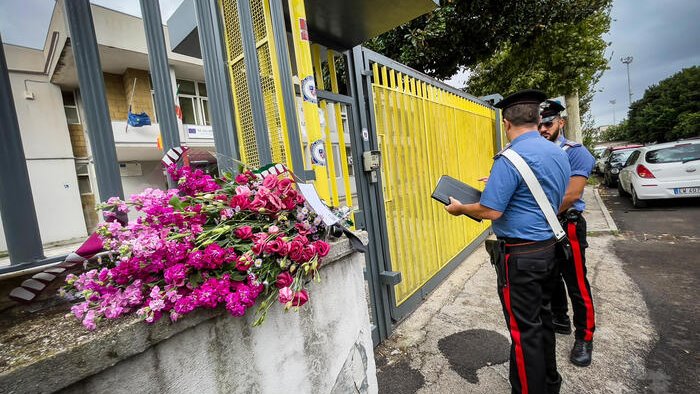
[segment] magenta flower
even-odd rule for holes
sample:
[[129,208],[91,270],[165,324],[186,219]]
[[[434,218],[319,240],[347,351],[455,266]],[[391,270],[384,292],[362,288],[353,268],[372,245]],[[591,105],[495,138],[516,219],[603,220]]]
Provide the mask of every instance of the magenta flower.
[[183,264],[176,264],[164,270],[164,277],[165,283],[178,287],[184,286],[187,275],[187,267]]
[[[150,323],[156,322],[165,314],[174,322],[193,310],[224,305],[232,316],[243,316],[262,294],[267,301],[276,296],[287,307],[303,305],[309,298],[302,285],[316,272],[304,264],[327,255],[330,247],[321,238],[324,227],[320,219],[304,205],[304,199],[295,189],[293,180],[270,175],[261,179],[249,171],[236,176],[236,185],[226,178],[216,179],[200,170],[171,166],[167,171],[177,182],[177,189],[164,190],[148,188],[125,201],[115,198],[108,199],[106,206],[112,209],[111,216],[133,207],[141,214],[127,224],[111,221],[99,225],[99,240],[111,253],[79,275],[68,275],[66,279],[68,297],[84,299],[71,307],[71,312],[87,329],[94,329],[100,320],[135,314]],[[274,277],[275,273],[279,267],[285,270]],[[264,303],[259,307],[268,308],[270,304]],[[294,276],[285,269],[295,270]]]

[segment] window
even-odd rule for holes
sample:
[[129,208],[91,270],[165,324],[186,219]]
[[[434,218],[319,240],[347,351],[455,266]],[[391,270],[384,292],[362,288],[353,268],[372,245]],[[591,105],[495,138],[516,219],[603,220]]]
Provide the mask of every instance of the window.
[[624,165],[624,167],[626,167],[635,163],[640,155],[641,151],[637,150],[638,151],[634,151],[630,157],[627,160]]
[[645,158],[648,163],[657,164],[662,163],[683,162],[700,160],[700,144],[692,144],[688,143],[666,148],[654,150],[647,152]]
[[62,91],[63,102],[64,104],[64,109],[68,125],[69,124],[80,124],[80,120],[76,102],[75,97],[73,91]]
[[176,79],[179,105],[182,111],[183,123],[195,125],[211,125],[206,86],[204,83],[187,80]]
[[630,151],[617,151],[612,153],[610,158],[609,161],[611,164],[614,163],[623,163],[629,158],[633,151],[629,150]]

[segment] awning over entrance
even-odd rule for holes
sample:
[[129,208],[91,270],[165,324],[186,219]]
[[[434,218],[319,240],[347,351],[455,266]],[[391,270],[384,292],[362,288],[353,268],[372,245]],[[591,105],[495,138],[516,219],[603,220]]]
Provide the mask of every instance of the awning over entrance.
[[[305,0],[308,27],[311,41],[338,50],[349,49],[430,11],[437,7],[439,0]],[[185,0],[168,21],[168,29],[172,51],[181,54],[201,58],[194,5],[193,0]],[[287,2],[283,1],[285,8],[285,14],[288,18]]]

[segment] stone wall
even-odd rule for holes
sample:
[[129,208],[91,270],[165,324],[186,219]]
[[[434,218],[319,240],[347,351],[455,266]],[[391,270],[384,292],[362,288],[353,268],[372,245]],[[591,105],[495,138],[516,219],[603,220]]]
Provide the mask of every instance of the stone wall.
[[[310,285],[310,302],[298,312],[285,312],[277,304],[270,310],[266,322],[260,327],[252,327],[253,316],[234,318],[221,311],[207,311],[197,312],[174,324],[164,320],[152,326],[136,319],[125,319],[103,325],[94,332],[86,332],[75,320],[62,317],[68,308],[43,322],[27,322],[0,332],[0,393],[48,392],[75,393],[317,393],[376,393],[377,388],[371,331],[366,302],[363,271],[364,256],[351,250],[347,239],[334,243],[320,271],[321,282]],[[28,330],[41,331],[28,334]]]

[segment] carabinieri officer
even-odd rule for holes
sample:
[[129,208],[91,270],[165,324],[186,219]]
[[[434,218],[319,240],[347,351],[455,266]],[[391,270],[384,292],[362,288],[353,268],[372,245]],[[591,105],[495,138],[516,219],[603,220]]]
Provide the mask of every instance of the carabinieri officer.
[[[562,380],[556,369],[555,341],[550,308],[550,300],[558,275],[555,253],[556,238],[543,213],[518,170],[499,152],[494,159],[489,179],[478,203],[462,204],[453,198],[445,210],[454,215],[467,214],[474,217],[492,220],[493,230],[497,237],[497,247],[502,253],[493,252],[494,247],[486,246],[497,269],[498,291],[506,321],[511,336],[510,381],[513,393],[558,393]],[[539,121],[539,104],[547,98],[543,92],[535,90],[523,90],[512,95],[494,105],[503,110],[503,122],[510,145],[504,149],[511,149],[520,155],[533,171],[554,211],[561,205],[570,176],[570,166],[564,151],[540,137],[537,128]]]
[[566,139],[563,134],[564,120],[560,117],[564,107],[554,100],[547,100],[541,114],[542,119],[538,129],[541,135],[557,145],[567,154],[571,168],[571,176],[563,202],[559,209],[559,218],[572,246],[571,258],[560,263],[561,276],[552,298],[553,323],[555,332],[567,335],[571,333],[571,325],[568,315],[566,289],[572,304],[575,333],[575,342],[570,354],[570,361],[575,365],[585,367],[591,364],[593,345],[592,341],[595,328],[595,315],[590,286],[586,276],[587,272],[585,264],[585,250],[588,246],[586,236],[586,222],[582,214],[585,209],[585,203],[582,194],[595,162],[594,158],[586,148],[580,144]]

